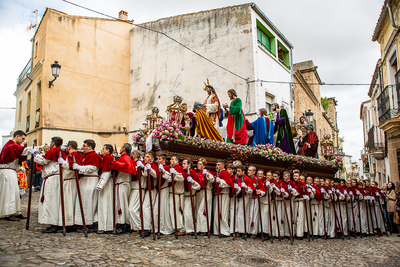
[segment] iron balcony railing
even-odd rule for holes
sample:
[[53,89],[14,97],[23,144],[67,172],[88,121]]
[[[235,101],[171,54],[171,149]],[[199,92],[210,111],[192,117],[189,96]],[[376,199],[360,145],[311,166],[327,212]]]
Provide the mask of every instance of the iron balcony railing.
[[394,118],[398,118],[397,113],[399,109],[398,104],[397,86],[391,85],[387,85],[378,97],[378,109],[379,121],[380,125],[387,121],[389,119]]
[[371,127],[367,134],[368,134],[368,148],[371,150],[375,149],[384,148],[385,146],[384,138],[384,134],[383,131],[376,126],[372,126],[374,127]]
[[32,59],[30,59],[26,65],[23,70],[20,74],[17,81],[17,87],[21,85],[23,81],[27,78],[27,75],[31,72],[32,64]]

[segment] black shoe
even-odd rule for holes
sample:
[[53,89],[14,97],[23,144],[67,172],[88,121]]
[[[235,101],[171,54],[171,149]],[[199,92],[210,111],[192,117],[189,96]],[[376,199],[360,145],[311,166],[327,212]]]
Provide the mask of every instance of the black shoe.
[[106,234],[106,232],[102,230],[100,230],[95,233],[101,235],[102,234]]
[[10,217],[5,217],[4,220],[11,221],[20,221],[20,218],[19,218],[15,216],[8,216]]
[[235,236],[236,238],[240,238],[240,233],[236,233]]
[[26,219],[28,218],[26,217],[25,217],[21,214],[18,215],[13,217],[15,217],[21,219],[21,220]]
[[56,226],[53,225],[49,227],[42,231],[42,233],[57,233],[59,229],[59,228],[60,227]]
[[241,238],[244,239],[246,239],[246,234],[243,234]]
[[222,238],[226,238],[231,236],[223,235],[222,234],[218,237]]
[[202,233],[198,233],[198,236],[207,236],[208,234],[209,233],[205,233],[201,232]]
[[296,237],[297,240],[303,240],[303,237]]
[[151,234],[149,230],[145,230],[143,234],[143,237],[149,237]]
[[134,235],[140,235],[141,233],[141,231],[139,230],[131,230],[131,233]]
[[271,239],[272,238],[268,235],[264,236],[264,239],[262,240],[267,241]]

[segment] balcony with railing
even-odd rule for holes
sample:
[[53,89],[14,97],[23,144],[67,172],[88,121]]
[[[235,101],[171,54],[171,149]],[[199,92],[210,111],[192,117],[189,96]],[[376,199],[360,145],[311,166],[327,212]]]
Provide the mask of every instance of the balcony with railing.
[[368,136],[368,150],[369,154],[374,155],[376,159],[383,159],[385,156],[385,143],[384,132],[376,126],[372,126],[374,127],[371,127],[367,134]]
[[27,77],[27,75],[31,72],[32,64],[32,59],[30,59],[26,65],[23,70],[20,74],[17,81],[17,86],[18,88]]
[[390,133],[394,133],[400,130],[400,120],[398,116],[399,107],[398,94],[397,89],[398,91],[398,85],[387,85],[378,97],[378,106],[379,124],[379,128],[386,132]]

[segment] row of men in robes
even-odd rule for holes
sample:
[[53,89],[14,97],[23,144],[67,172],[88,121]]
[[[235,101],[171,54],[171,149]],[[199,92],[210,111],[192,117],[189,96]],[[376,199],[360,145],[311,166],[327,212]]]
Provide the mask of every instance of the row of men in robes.
[[[34,157],[34,161],[42,165],[44,181],[39,201],[39,223],[50,225],[44,232],[48,233],[57,232],[62,224],[61,217],[59,173],[61,166],[63,174],[65,218],[66,226],[82,225],[82,215],[78,204],[75,172],[79,173],[79,180],[86,223],[91,231],[98,230],[99,234],[113,231],[113,186],[111,177],[113,170],[118,171],[115,189],[116,200],[115,205],[118,233],[124,233],[128,224],[132,231],[138,234],[143,230],[145,236],[157,232],[159,227],[162,234],[172,234],[177,228],[179,236],[194,233],[194,221],[199,235],[206,235],[209,230],[222,237],[232,235],[255,238],[262,232],[267,240],[272,236],[279,238],[292,235],[302,239],[305,232],[315,236],[327,236],[333,239],[339,232],[345,235],[358,233],[366,235],[375,231],[384,232],[385,228],[380,207],[385,196],[376,186],[360,188],[355,181],[347,181],[346,186],[343,181],[306,177],[297,171],[283,173],[282,180],[279,172],[264,171],[251,165],[247,170],[242,166],[225,165],[223,160],[218,161],[216,174],[204,168],[208,163],[203,159],[198,160],[196,172],[191,159],[181,160],[177,155],[171,158],[170,165],[166,165],[167,155],[161,154],[155,159],[153,153],[148,151],[142,160],[138,151],[131,152],[129,143],[121,146],[119,159],[114,159],[112,145],[103,145],[102,156],[94,152],[95,144],[93,140],[85,140],[83,145],[84,157],[77,153],[77,143],[71,140],[64,149],[61,138],[55,136],[50,144],[51,149],[42,157],[33,149],[22,149],[12,143],[4,147],[0,158],[4,164],[8,163],[13,169],[2,165],[1,174],[16,170],[21,155],[29,150]],[[9,147],[15,147],[18,158],[7,158]],[[19,210],[16,209],[7,214],[15,215]],[[13,201],[2,201],[5,206]],[[158,209],[158,198],[160,198],[160,209]],[[162,187],[158,192],[158,182]],[[156,220],[160,215],[160,223]]]

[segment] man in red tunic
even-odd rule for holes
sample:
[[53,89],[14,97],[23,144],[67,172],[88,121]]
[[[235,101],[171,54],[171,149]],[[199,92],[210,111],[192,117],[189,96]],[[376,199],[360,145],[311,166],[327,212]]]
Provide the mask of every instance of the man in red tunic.
[[[101,156],[97,154],[94,150],[96,145],[94,140],[89,139],[84,140],[83,149],[85,156],[82,160],[82,166],[75,162],[73,165],[73,169],[78,171],[82,176],[79,181],[85,218],[88,228],[88,232],[93,232],[98,230],[94,228],[94,223],[98,221],[95,220],[95,214],[97,210],[98,196],[98,190],[96,190],[97,185],[99,181],[99,177],[98,172],[102,165],[102,160]],[[79,203],[77,201],[75,212],[75,224],[80,226],[83,225]]]
[[[185,188],[184,199],[185,197],[184,204],[184,217],[186,234],[194,234],[194,229],[193,216],[195,219],[197,215],[196,208],[195,199],[194,197],[198,190],[205,189],[203,185],[195,171],[191,168],[193,163],[191,159],[185,158],[182,162],[182,166],[185,172],[184,173],[185,180],[184,182]],[[191,201],[190,194],[191,189],[193,198]],[[192,210],[192,206],[191,204],[193,200],[194,209]],[[194,217],[192,212],[194,210]]]
[[[266,192],[266,190],[262,181],[261,178],[256,176],[256,168],[253,166],[249,166],[248,169],[249,179],[250,177],[253,188],[253,191],[251,196],[250,194],[250,219],[249,234],[251,234],[250,238],[254,239],[257,238],[257,235],[260,231],[260,223],[259,202],[257,198],[260,196],[264,196]],[[260,172],[260,176],[263,176],[263,173]]]
[[55,233],[59,229],[58,225],[59,223],[61,201],[60,180],[60,172],[59,157],[61,152],[62,159],[65,160],[67,155],[60,149],[63,141],[60,137],[53,137],[51,140],[50,148],[44,156],[38,155],[37,151],[32,150],[35,162],[43,166],[42,172],[43,174],[43,184],[41,190],[41,195],[39,203],[38,222],[41,224],[49,224],[50,226],[42,232],[47,233]]
[[24,170],[20,165],[26,158],[30,150],[20,145],[25,141],[26,135],[23,131],[18,130],[13,134],[13,139],[8,141],[3,148],[0,155],[0,217],[5,217],[5,220],[14,221],[18,221],[22,218],[25,218],[20,214],[21,210],[17,171]]
[[[213,227],[214,231],[214,235],[218,235],[220,233],[220,237],[230,237],[229,219],[230,193],[234,187],[233,182],[229,173],[225,168],[225,164],[223,160],[218,160],[216,165],[217,173],[216,182],[214,186],[214,225]],[[217,207],[219,202],[219,208]],[[219,195],[219,200],[217,199]],[[220,225],[220,228],[217,226]]]
[[120,153],[121,157],[117,160],[112,162],[112,169],[118,172],[116,179],[115,194],[116,204],[116,214],[117,234],[120,234],[126,232],[126,226],[129,222],[129,208],[128,199],[130,192],[130,186],[131,174],[136,174],[136,170],[130,157],[132,147],[129,143],[124,143],[120,149]]

